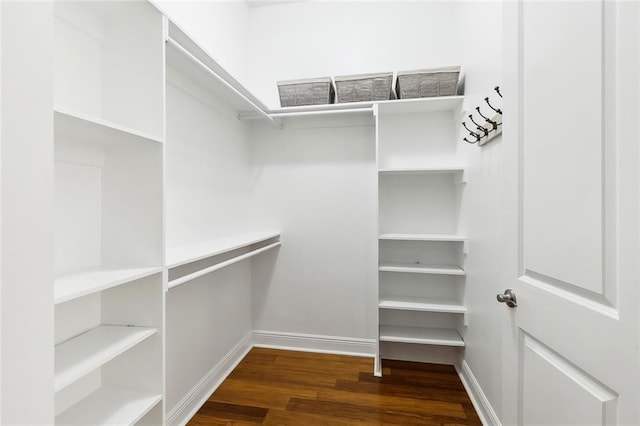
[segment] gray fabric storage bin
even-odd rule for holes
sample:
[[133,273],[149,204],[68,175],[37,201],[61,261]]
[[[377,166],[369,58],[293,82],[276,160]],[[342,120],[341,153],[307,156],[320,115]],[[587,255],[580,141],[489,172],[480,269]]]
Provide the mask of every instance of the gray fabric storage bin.
[[281,81],[277,82],[279,92],[280,102],[282,107],[294,106],[315,105],[330,104],[334,102],[335,92],[332,81],[330,77],[318,78],[298,80]]
[[396,92],[398,99],[444,96],[453,96],[459,94],[461,89],[460,80],[460,66],[437,68],[412,71],[406,71],[398,72],[396,87]]
[[392,88],[393,72],[386,73],[366,74],[334,77],[337,91],[337,103],[389,100],[392,92]]

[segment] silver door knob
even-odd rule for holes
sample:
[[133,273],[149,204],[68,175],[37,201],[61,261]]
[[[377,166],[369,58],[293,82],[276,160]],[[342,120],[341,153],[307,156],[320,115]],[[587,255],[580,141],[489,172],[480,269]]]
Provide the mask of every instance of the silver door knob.
[[507,307],[513,308],[517,307],[517,303],[516,296],[513,290],[509,289],[508,289],[502,294],[498,294],[497,296],[497,300],[502,303],[506,303]]

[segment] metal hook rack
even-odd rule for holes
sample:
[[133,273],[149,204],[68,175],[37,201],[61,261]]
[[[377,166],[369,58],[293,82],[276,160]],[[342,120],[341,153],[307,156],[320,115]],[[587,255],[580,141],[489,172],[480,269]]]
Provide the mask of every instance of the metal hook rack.
[[[465,137],[462,140],[470,144],[477,144],[481,146],[489,142],[502,133],[502,110],[496,107],[490,103],[489,97],[485,97],[484,101],[494,114],[491,117],[482,113],[480,105],[474,108],[482,120],[475,121],[473,114],[468,115],[468,117],[471,122],[475,126],[475,130],[470,129],[465,120],[462,125],[471,137],[471,141]],[[494,90],[501,99],[503,97],[500,91],[500,86],[495,86]]]

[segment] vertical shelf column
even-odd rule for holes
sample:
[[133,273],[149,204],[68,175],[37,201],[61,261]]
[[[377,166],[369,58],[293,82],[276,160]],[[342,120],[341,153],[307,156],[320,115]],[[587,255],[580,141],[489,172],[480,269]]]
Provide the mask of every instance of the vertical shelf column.
[[457,154],[453,123],[455,113],[460,107],[464,97],[426,98],[425,99],[379,105],[376,123],[376,139],[378,172],[378,213],[379,233],[378,256],[378,351],[376,360],[375,375],[382,375],[381,357],[416,361],[454,364],[456,355],[456,348],[465,346],[461,336],[466,314],[464,303],[464,246],[465,236],[460,234],[460,205],[465,177],[465,169]]
[[163,16],[149,2],[71,1],[54,1],[54,54],[55,248],[54,308],[55,312],[55,424],[133,424],[139,421],[151,424],[163,424],[164,376],[163,204],[164,84]]

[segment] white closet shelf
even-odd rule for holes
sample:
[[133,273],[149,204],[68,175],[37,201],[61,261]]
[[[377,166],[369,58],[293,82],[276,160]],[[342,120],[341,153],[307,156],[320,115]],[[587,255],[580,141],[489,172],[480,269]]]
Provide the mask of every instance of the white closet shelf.
[[55,370],[54,391],[58,391],[91,372],[148,338],[157,333],[157,329],[149,327],[138,327],[102,325],[55,346]]
[[431,312],[446,313],[463,314],[467,312],[466,307],[457,301],[451,300],[420,300],[415,298],[401,297],[383,297],[379,302],[379,308],[384,309]]
[[57,416],[55,422],[55,426],[113,425],[132,425],[136,423],[163,399],[161,395],[148,392],[125,389],[103,387],[94,392]]
[[430,174],[453,173],[462,173],[465,171],[465,167],[460,165],[433,165],[435,166],[411,167],[387,168],[379,169],[379,174],[383,175],[390,174]]
[[413,327],[381,325],[380,328],[379,340],[385,342],[409,343],[446,346],[461,347],[465,346],[464,341],[456,330],[452,329]]
[[381,262],[379,266],[379,271],[386,272],[394,272],[415,273],[428,274],[464,276],[465,272],[462,268],[456,265],[438,265],[416,264],[407,264],[391,262]]
[[167,254],[167,262],[168,268],[173,268],[210,257],[222,254],[268,240],[273,239],[280,238],[281,232],[253,232],[245,233],[234,236],[211,240],[168,249]]
[[153,275],[162,271],[162,267],[148,267],[146,268],[124,268],[102,269],[86,271],[61,276],[55,279],[54,284],[54,303],[58,304],[95,293]]
[[379,236],[380,240],[409,241],[441,242],[463,242],[467,240],[464,236],[453,234],[420,234],[398,233],[384,233]]
[[443,111],[451,111],[461,105],[465,96],[449,96],[447,97],[439,97],[395,100],[373,101],[343,103],[289,107],[283,107],[268,110],[268,113],[273,115],[295,113],[334,111],[340,111],[347,112],[350,110],[359,110],[371,108],[376,104],[380,112],[388,114],[396,114]]
[[169,281],[168,286],[168,290],[186,283],[203,276],[227,267],[231,265],[250,258],[264,252],[281,246],[281,243],[279,241],[254,249],[250,251],[213,265],[209,267],[190,273],[186,275]]
[[128,145],[143,142],[162,143],[163,140],[146,133],[131,129],[103,119],[71,111],[61,107],[54,108],[54,122],[55,138],[72,137],[75,139],[80,137],[84,140],[94,143],[99,143],[105,145],[119,144],[124,145]]
[[167,65],[188,76],[208,91],[215,95],[217,99],[233,108],[237,112],[250,110],[253,115],[273,121],[275,120],[268,114],[268,108],[222,66],[202,47],[191,38],[189,34],[174,23],[169,22],[166,56]]

